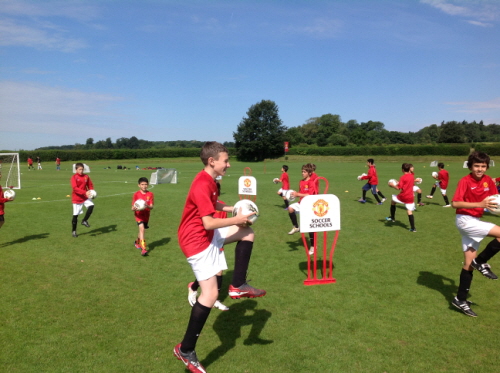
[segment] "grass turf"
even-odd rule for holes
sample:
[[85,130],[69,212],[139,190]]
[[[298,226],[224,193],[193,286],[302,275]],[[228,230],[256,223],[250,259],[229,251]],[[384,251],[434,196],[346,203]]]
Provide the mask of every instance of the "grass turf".
[[[261,216],[255,225],[256,241],[249,271],[252,286],[267,289],[265,298],[232,300],[227,295],[234,259],[234,244],[225,246],[229,269],[226,273],[220,299],[232,309],[228,312],[212,311],[197,346],[198,356],[209,372],[484,372],[498,369],[497,351],[500,344],[498,313],[499,285],[475,272],[471,295],[478,318],[468,318],[449,304],[457,289],[462,258],[460,239],[454,224],[454,209],[441,207],[444,202],[438,190],[431,201],[425,198],[432,186],[430,159],[376,158],[381,190],[389,200],[379,207],[368,192],[367,204],[358,203],[363,183],[355,178],[366,170],[364,158],[293,158],[253,164],[233,163],[222,183],[222,200],[230,205],[237,201],[237,181],[247,166],[258,181],[258,203]],[[22,186],[15,201],[6,204],[5,225],[0,230],[1,270],[0,366],[7,372],[183,372],[183,365],[172,356],[172,348],[182,339],[190,313],[186,285],[194,277],[177,243],[176,232],[187,191],[193,177],[202,167],[201,162],[191,159],[141,160],[88,162],[92,169],[90,175],[98,193],[89,229],[78,224],[79,238],[71,238],[70,164],[63,163],[60,172],[46,162],[43,171],[28,171],[23,165]],[[292,188],[297,188],[302,163],[316,162],[318,174],[329,179],[329,192],[338,196],[341,202],[342,227],[334,257],[336,284],[303,286],[307,265],[305,252],[299,234],[288,236],[291,224],[272,179],[279,176],[282,163],[288,164]],[[180,183],[154,186],[155,204],[146,238],[151,252],[147,258],[132,246],[138,231],[129,207],[140,176],[150,176],[151,171],[117,170],[116,164],[128,164],[133,167],[161,166],[178,168]],[[392,189],[386,186],[387,179],[400,177],[402,161],[414,162],[416,175],[423,178],[422,188],[424,206],[415,211],[416,233],[410,233],[405,209],[398,207],[394,224],[385,223]],[[451,201],[458,180],[467,173],[461,158],[444,159],[451,178],[448,195]],[[498,217],[486,214],[484,219],[498,224]],[[498,257],[491,261],[494,272],[498,265]]]

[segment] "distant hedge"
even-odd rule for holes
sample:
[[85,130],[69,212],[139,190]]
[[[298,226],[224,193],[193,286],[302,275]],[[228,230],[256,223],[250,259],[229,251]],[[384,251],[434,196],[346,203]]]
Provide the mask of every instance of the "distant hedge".
[[455,145],[396,145],[374,146],[321,147],[302,148],[296,147],[289,149],[288,155],[332,156],[371,155],[382,155],[395,156],[399,155],[410,156],[438,155],[455,156],[468,156],[470,152],[470,146],[465,144],[459,144]]
[[483,144],[478,144],[475,146],[475,150],[485,152],[489,155],[492,156],[499,156],[500,154],[500,146],[499,144],[493,145],[487,144],[489,145]]

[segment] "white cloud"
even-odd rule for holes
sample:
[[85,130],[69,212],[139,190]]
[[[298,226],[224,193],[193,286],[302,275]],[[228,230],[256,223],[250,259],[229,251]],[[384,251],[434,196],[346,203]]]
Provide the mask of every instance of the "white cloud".
[[468,18],[467,23],[482,27],[491,26],[491,22],[497,22],[500,18],[500,4],[498,1],[488,0],[474,2],[465,0],[456,0],[452,1],[442,0],[421,0],[421,3],[429,5],[451,16],[456,16]]
[[477,113],[493,112],[500,110],[500,97],[487,101],[473,101],[451,102],[446,102],[447,105],[455,106],[459,107],[458,112]]
[[306,35],[311,37],[320,38],[332,38],[337,37],[343,26],[343,22],[339,20],[335,19],[322,18],[318,18],[311,21],[310,24],[289,26],[286,30],[289,33]]

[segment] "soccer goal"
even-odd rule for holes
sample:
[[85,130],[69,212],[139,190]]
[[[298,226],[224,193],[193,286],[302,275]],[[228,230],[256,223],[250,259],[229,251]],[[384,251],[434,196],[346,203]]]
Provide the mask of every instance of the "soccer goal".
[[152,173],[150,181],[150,184],[154,184],[153,185],[169,183],[176,184],[177,182],[177,170],[173,168],[159,168],[156,172]]
[[20,166],[19,153],[0,153],[0,173],[1,177],[0,180],[0,184],[7,188],[16,189],[21,189]]
[[430,167],[437,167],[438,165],[438,161],[433,161],[430,163]]

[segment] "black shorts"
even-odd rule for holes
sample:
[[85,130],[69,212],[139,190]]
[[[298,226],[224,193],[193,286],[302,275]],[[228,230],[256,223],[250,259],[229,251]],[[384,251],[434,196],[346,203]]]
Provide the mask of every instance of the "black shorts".
[[140,221],[139,222],[138,220],[137,225],[143,224],[144,225],[144,229],[149,229],[148,222]]
[[4,222],[4,220],[5,222],[4,215],[0,215],[0,222]]

